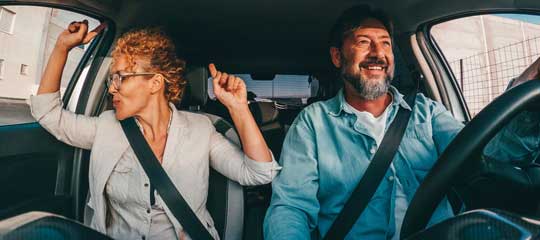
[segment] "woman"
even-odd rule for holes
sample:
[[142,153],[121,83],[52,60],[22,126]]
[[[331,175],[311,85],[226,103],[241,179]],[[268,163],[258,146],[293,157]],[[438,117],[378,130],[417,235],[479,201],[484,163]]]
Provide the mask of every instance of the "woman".
[[186,81],[183,77],[185,62],[175,56],[175,47],[170,38],[158,29],[142,29],[129,32],[120,37],[112,53],[113,61],[111,65],[108,91],[112,96],[114,111],[106,111],[98,117],[89,117],[62,110],[59,91],[61,75],[70,49],[81,44],[87,44],[104,26],[88,32],[87,21],[71,23],[59,36],[46,68],[36,96],[31,97],[32,114],[42,126],[61,141],[79,148],[91,149],[89,176],[89,199],[85,213],[85,224],[116,239],[190,239],[159,196],[153,189],[126,138],[118,121],[134,116],[146,140],[160,163],[192,209],[214,238],[219,238],[211,217],[205,206],[208,188],[208,175],[210,166],[219,172],[243,185],[256,185],[270,182],[280,168],[273,158],[248,108],[245,83],[237,77],[217,71],[212,63],[210,67],[215,95],[229,110],[240,137],[244,152],[217,133],[210,120],[202,115],[177,110],[172,103],[181,99]]

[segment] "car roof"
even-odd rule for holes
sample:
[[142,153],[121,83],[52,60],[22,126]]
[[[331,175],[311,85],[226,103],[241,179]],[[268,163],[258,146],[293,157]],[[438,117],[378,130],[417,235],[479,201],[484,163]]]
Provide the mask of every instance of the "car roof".
[[486,10],[539,10],[540,6],[537,0],[392,0],[366,1],[336,0],[331,1],[317,0],[265,0],[261,1],[245,0],[216,1],[212,0],[188,1],[166,0],[139,1],[85,0],[110,9],[109,17],[117,23],[120,31],[124,31],[130,28],[144,26],[164,26],[177,41],[180,48],[179,53],[192,63],[204,64],[210,61],[214,62],[231,72],[260,72],[299,74],[321,71],[331,67],[328,55],[327,37],[330,28],[342,11],[355,5],[366,4],[386,12],[393,19],[397,35],[417,30],[420,24],[446,16]]

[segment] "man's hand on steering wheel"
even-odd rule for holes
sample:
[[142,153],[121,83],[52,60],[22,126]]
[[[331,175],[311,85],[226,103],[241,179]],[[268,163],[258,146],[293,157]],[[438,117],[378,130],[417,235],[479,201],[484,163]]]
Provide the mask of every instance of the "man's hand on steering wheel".
[[535,79],[539,79],[540,77],[540,57],[537,59],[520,74],[514,81],[511,87],[514,87],[524,82]]

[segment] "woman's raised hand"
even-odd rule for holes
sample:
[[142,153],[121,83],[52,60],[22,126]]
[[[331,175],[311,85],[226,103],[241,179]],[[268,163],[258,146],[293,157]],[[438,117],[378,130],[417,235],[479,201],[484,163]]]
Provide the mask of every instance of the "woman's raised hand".
[[239,107],[243,107],[247,106],[247,92],[245,83],[242,79],[233,75],[218,71],[215,66],[212,62],[209,66],[210,73],[213,79],[213,90],[216,98],[230,110]]
[[50,93],[56,92],[60,89],[60,85],[62,73],[67,60],[69,50],[76,46],[88,43],[106,27],[106,23],[102,23],[92,31],[88,32],[88,21],[85,20],[80,22],[73,22],[59,35],[55,46],[50,56],[46,67],[41,79],[37,94]]
[[88,33],[88,20],[84,20],[76,23],[76,21],[69,24],[69,25],[59,36],[56,43],[56,47],[64,49],[68,51],[75,47],[79,45],[88,43],[96,36],[106,27],[106,23],[104,22],[94,29]]

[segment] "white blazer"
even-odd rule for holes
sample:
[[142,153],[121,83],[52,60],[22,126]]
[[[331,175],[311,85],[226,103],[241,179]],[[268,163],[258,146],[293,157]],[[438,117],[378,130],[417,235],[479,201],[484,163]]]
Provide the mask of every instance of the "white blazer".
[[[167,148],[163,158],[170,158],[168,169],[168,174],[174,184],[198,217],[205,225],[215,239],[219,238],[212,219],[206,207],[208,188],[209,170],[210,166],[225,176],[244,185],[256,185],[269,183],[276,175],[280,168],[272,155],[272,162],[262,163],[248,158],[237,145],[233,144],[216,131],[211,121],[205,115],[179,111],[171,104],[173,115],[168,139],[167,145],[171,144],[176,147]],[[79,148],[91,150],[89,169],[89,190],[90,196],[85,209],[85,224],[101,232],[106,234],[106,215],[107,207],[104,190],[106,183],[116,164],[124,152],[131,147],[113,111],[105,111],[98,117],[90,117],[76,114],[62,108],[59,92],[31,96],[30,101],[32,115],[44,128],[62,142]],[[182,228],[168,208],[164,206],[165,211],[173,223],[176,233],[180,233]]]

